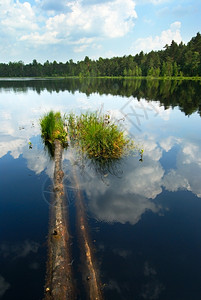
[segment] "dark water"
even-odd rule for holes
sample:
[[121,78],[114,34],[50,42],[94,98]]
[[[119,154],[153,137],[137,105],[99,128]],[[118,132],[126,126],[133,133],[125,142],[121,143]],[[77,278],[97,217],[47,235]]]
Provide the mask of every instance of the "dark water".
[[[110,113],[117,122],[121,119],[122,126],[135,141],[138,147],[144,149],[143,161],[139,161],[139,154],[125,158],[117,164],[103,170],[89,161],[82,161],[69,150],[65,150],[63,163],[67,196],[67,206],[70,212],[71,234],[74,265],[80,299],[85,299],[81,281],[79,253],[76,234],[76,216],[74,191],[75,187],[71,175],[71,166],[76,169],[86,208],[86,215],[101,281],[104,299],[129,299],[194,300],[201,299],[201,157],[200,117],[201,99],[201,87],[200,82],[108,80],[4,80],[0,81],[0,262],[0,299],[42,299],[45,279],[45,269],[47,248],[46,241],[48,231],[49,207],[54,163],[44,149],[40,136],[39,119],[42,114],[52,109],[67,113],[71,111],[78,113],[88,110],[99,110]],[[29,149],[29,141],[34,146]]]

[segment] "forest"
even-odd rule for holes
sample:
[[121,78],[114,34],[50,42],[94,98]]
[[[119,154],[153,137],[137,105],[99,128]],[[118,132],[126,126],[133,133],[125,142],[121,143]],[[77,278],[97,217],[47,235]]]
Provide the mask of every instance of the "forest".
[[105,58],[100,58],[97,60],[91,60],[87,55],[83,61],[75,62],[71,59],[65,63],[56,61],[50,62],[48,60],[43,64],[39,63],[35,58],[31,63],[25,65],[23,61],[4,63],[0,63],[0,77],[82,77],[146,77],[157,78],[161,77],[165,78],[176,77],[201,77],[201,34],[197,33],[186,45],[182,42],[178,44],[174,41],[172,41],[171,45],[165,45],[163,50],[146,53],[142,51],[134,56],[130,55],[121,57]]

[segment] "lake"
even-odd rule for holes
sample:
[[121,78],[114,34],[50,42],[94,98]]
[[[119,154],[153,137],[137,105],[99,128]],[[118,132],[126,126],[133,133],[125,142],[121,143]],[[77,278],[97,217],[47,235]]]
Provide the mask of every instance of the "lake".
[[91,161],[81,158],[71,148],[64,150],[63,157],[64,182],[66,194],[66,207],[68,211],[72,254],[72,262],[78,299],[87,299],[84,289],[76,216],[76,186],[72,174],[72,168],[76,171],[77,178],[84,203],[89,235],[100,280],[99,284],[103,294],[103,299],[111,300],[126,299],[196,300],[201,298],[201,137],[200,133],[201,119],[201,83],[193,81],[95,79],[66,79],[50,80],[25,78],[27,79],[0,79],[0,86],[0,255],[0,298],[7,300],[14,299],[42,299],[44,295],[47,255],[47,239],[49,224],[49,214],[51,203],[54,163],[41,139],[39,118],[51,110],[67,113],[72,112],[79,114],[88,110],[111,114],[113,121],[119,124],[135,142],[136,148],[144,150],[143,157],[137,152],[111,165],[102,168]]

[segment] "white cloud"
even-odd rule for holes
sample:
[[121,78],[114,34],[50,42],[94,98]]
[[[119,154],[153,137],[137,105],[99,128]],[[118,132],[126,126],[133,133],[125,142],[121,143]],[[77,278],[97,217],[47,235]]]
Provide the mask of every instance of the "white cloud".
[[[200,145],[193,141],[192,142],[180,139],[180,150],[177,157],[177,166],[175,169],[171,169],[163,178],[162,185],[169,191],[175,192],[181,189],[190,191],[196,195],[201,198],[201,188],[200,184],[201,178],[201,166],[200,149]],[[175,139],[175,143],[179,143],[177,139]],[[174,145],[171,141],[171,148]]]
[[93,43],[94,39],[95,38],[82,38],[73,42],[71,42],[71,44],[78,45],[86,44],[90,44]]
[[172,149],[172,147],[176,144],[181,142],[181,139],[177,138],[173,136],[168,136],[170,137],[164,138],[160,141],[160,146],[167,152]]
[[13,33],[17,33],[17,31],[29,31],[36,30],[38,29],[38,25],[36,23],[35,14],[33,9],[30,4],[30,3],[27,2],[21,3],[19,1],[15,1],[9,0],[11,1],[2,1],[1,4],[0,8],[1,30],[5,30],[6,32]]
[[86,50],[89,46],[90,45],[80,45],[82,46],[74,47],[74,52],[76,53],[80,53]]
[[[53,56],[55,60],[58,56],[59,51],[63,57],[65,46],[68,46],[68,52],[81,53],[87,50],[94,51],[99,50],[104,40],[123,37],[134,28],[134,22],[137,17],[134,0],[123,0],[95,1],[87,2],[82,0],[70,1],[59,0],[56,4],[53,0],[39,0],[32,3],[28,1],[23,3],[18,0],[0,0],[0,25],[1,29],[0,36],[0,51],[3,58],[7,60],[22,59],[22,52],[25,57],[43,57],[45,49],[49,55],[46,59],[50,59],[49,56]],[[48,47],[54,46],[54,50]]]
[[[41,31],[33,32],[30,34],[23,35],[20,39],[22,41],[27,41],[40,44],[46,44],[59,43],[62,41],[66,43],[79,42],[83,45],[74,48],[75,52],[83,52],[93,40],[91,36],[111,38],[123,37],[125,35],[133,28],[134,24],[133,20],[138,17],[135,11],[135,4],[133,0],[117,0],[105,3],[101,3],[90,5],[83,5],[81,0],[69,2],[65,5],[69,8],[65,13],[58,14],[47,19],[44,28],[41,28]],[[83,39],[79,39],[81,35]]]
[[31,149],[31,150],[27,147],[23,152],[23,156],[27,161],[27,165],[29,169],[33,171],[37,174],[39,174],[45,170],[48,175],[52,175],[49,177],[52,177],[53,176],[54,166],[53,160],[50,160],[48,153],[42,150],[42,151],[36,148]]
[[144,162],[142,164],[139,162],[137,157],[130,158],[128,164],[126,164],[126,170],[124,170],[124,164],[116,168],[120,168],[120,175],[123,171],[123,177],[119,180],[112,176],[108,176],[101,182],[97,174],[93,176],[91,168],[86,170],[87,174],[90,174],[90,181],[88,175],[83,180],[81,188],[83,188],[88,196],[89,202],[88,206],[93,215],[98,219],[107,222],[119,222],[123,224],[127,222],[131,224],[136,224],[144,213],[149,210],[155,213],[160,213],[162,208],[152,201],[156,196],[162,192],[161,182],[164,175],[164,171],[158,160],[161,156],[161,154],[157,161],[152,159],[157,151],[156,147],[151,140],[148,147],[149,141],[147,141],[147,150],[145,150]]
[[152,50],[161,50],[166,44],[170,45],[172,41],[173,40],[178,43],[179,43],[183,40],[182,39],[180,31],[181,23],[177,21],[171,24],[169,29],[165,30],[161,32],[160,36],[156,36],[154,37],[150,36],[146,38],[140,38],[136,40],[132,47],[132,51],[136,53],[142,51],[146,52],[146,53],[151,51]]
[[[43,92],[43,98],[50,97],[48,101],[40,99],[35,97],[35,92],[29,90],[29,94],[31,98],[28,102],[26,93],[19,94],[19,92],[14,96],[10,93],[3,92],[0,101],[0,133],[1,137],[0,144],[0,158],[7,154],[10,151],[14,159],[18,158],[20,154],[26,155],[29,162],[28,166],[32,170],[36,172],[37,174],[43,171],[49,164],[47,155],[42,152],[44,151],[36,148],[34,143],[33,147],[30,151],[28,143],[30,139],[39,135],[40,135],[40,129],[39,120],[41,115],[53,109],[60,111],[65,111],[66,105],[60,103],[59,99],[55,107],[55,98],[58,96],[57,93],[53,93],[53,96],[47,92]],[[17,100],[13,103],[13,97]]]
[[[120,195],[114,194],[113,196],[107,193],[103,196],[108,198],[97,198],[96,197],[95,201],[90,201],[89,208],[96,218],[102,221],[109,222],[118,222],[123,224],[127,222],[131,224],[137,224],[141,217],[144,213],[149,210],[156,213],[160,210],[154,203],[149,200],[138,195],[134,195],[132,196],[128,194],[123,195],[122,192]],[[105,203],[104,199],[107,201]]]
[[81,39],[71,42],[69,42],[69,44],[76,45],[74,48],[74,52],[77,53],[83,52],[84,51],[89,47],[96,47],[98,46],[94,43],[93,42],[98,39],[94,38],[81,38]]
[[38,33],[40,32],[35,32],[30,34],[21,36],[19,40],[21,41],[25,41],[30,43],[34,45],[34,47],[40,45],[52,44],[56,44],[61,41],[60,40],[57,36],[59,34],[55,31],[51,31],[53,32],[49,32],[42,34]]
[[[162,208],[153,201],[162,191],[162,187],[171,192],[176,192],[179,190],[189,191],[201,198],[201,190],[200,186],[201,176],[201,170],[200,147],[199,143],[195,141],[191,141],[174,136],[166,138],[159,139],[157,144],[154,137],[149,136],[144,137],[143,143],[144,151],[144,160],[141,165],[136,157],[130,159],[126,166],[126,170],[124,170],[124,165],[120,165],[120,176],[122,171],[124,176],[119,180],[109,174],[104,178],[102,183],[97,175],[93,175],[93,171],[85,166],[86,170],[86,176],[83,180],[81,188],[85,191],[89,200],[88,205],[89,209],[94,217],[105,222],[115,222],[136,224],[141,218],[146,211],[150,211],[160,214]],[[178,145],[178,153],[176,159],[176,166],[166,174],[160,162],[163,154],[162,148],[167,152],[171,150],[176,145]]]
[[1,136],[0,147],[0,158],[7,154],[9,150],[14,159],[17,159],[20,155],[24,146],[28,145],[28,141],[27,141],[24,139],[20,139],[18,138],[16,139],[10,136],[4,136],[6,137]]
[[199,154],[200,150],[200,149],[199,145],[194,144],[190,143],[188,143],[184,145],[183,150],[184,158],[183,163],[188,165],[189,164],[193,163],[191,162],[198,164],[201,168],[201,158]]
[[151,136],[148,140],[145,139],[142,144],[144,146],[140,147],[143,148],[145,153],[146,153],[146,155],[154,161],[159,161],[162,156],[162,152],[160,148],[158,146],[155,141]]
[[178,171],[172,169],[168,174],[164,177],[163,184],[168,191],[177,191],[179,189],[185,189],[190,190],[190,186],[187,179],[184,175],[180,174],[180,172],[176,172]]

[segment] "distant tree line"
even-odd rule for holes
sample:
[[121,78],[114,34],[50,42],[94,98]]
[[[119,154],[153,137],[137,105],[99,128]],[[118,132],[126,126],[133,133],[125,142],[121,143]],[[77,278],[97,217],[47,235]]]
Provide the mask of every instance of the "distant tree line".
[[179,45],[173,41],[170,46],[166,45],[163,50],[157,51],[152,51],[146,54],[142,51],[134,56],[130,55],[121,57],[114,57],[110,59],[101,57],[97,60],[91,60],[87,55],[83,61],[79,61],[76,63],[71,59],[65,63],[59,62],[50,62],[47,60],[43,65],[34,59],[32,63],[28,64],[25,64],[21,61],[18,62],[0,63],[0,77],[60,77],[58,76],[66,77],[70,76],[89,77],[112,76],[119,76],[130,77],[134,76],[139,77],[143,76],[154,77],[188,77],[201,76],[201,34],[197,32],[197,35],[190,40],[186,45],[181,42]]

